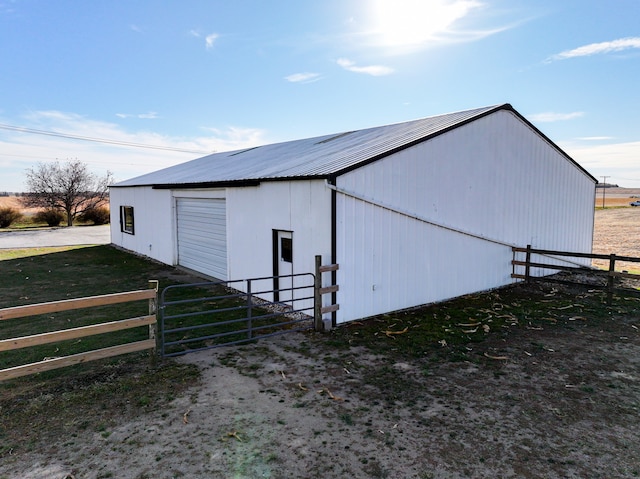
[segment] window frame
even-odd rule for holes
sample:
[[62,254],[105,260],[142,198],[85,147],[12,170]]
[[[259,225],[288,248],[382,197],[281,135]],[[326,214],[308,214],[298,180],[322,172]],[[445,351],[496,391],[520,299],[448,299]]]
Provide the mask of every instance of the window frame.
[[289,263],[293,264],[293,248],[292,237],[280,237],[280,260]]
[[136,234],[135,233],[135,226],[134,207],[130,206],[122,205],[120,208],[120,226],[121,232],[132,235]]

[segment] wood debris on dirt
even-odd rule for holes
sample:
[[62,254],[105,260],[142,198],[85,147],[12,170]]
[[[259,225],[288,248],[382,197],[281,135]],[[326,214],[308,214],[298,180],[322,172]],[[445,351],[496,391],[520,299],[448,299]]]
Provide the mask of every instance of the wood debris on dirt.
[[397,331],[389,330],[385,330],[384,332],[387,337],[395,338],[394,336],[403,334],[407,333],[409,328],[407,327],[406,326],[403,330]]
[[324,388],[318,391],[318,394],[325,394],[325,392],[330,399],[337,401],[343,401],[344,399],[340,397],[333,394],[327,387]]
[[238,432],[234,430],[227,433],[227,437],[230,438],[235,438],[237,441],[242,442],[244,442],[243,441]]
[[191,411],[191,409],[188,409],[183,415],[183,423],[185,424],[189,424],[188,417]]
[[490,359],[503,361],[504,360],[508,360],[508,357],[506,356],[499,356],[491,355],[485,351],[484,356]]

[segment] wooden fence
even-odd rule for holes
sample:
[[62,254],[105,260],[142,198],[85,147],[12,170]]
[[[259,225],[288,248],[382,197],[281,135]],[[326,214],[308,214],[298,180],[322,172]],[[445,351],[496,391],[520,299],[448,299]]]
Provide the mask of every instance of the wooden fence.
[[150,289],[65,300],[0,309],[0,321],[58,312],[144,300],[149,301],[149,314],[144,316],[92,325],[15,338],[0,340],[0,352],[41,345],[67,340],[124,330],[149,325],[149,339],[80,353],[73,355],[46,359],[42,361],[0,370],[0,381],[6,380],[86,362],[144,350],[156,348],[157,300],[158,281],[149,281]]
[[[616,271],[616,265],[622,263],[640,263],[640,257],[631,257],[612,254],[607,255],[603,254],[582,253],[535,249],[529,245],[525,248],[512,247],[513,257],[512,263],[513,267],[512,278],[522,279],[529,281],[540,279],[547,281],[551,280],[563,283],[585,285],[595,289],[604,289],[607,294],[607,302],[611,304],[614,292],[622,292],[626,294],[639,294],[640,292],[633,288],[619,288],[619,280],[626,279],[640,281],[640,274],[633,273],[626,271]],[[605,282],[601,285],[594,283],[585,283],[575,279],[565,279],[547,276],[539,277],[531,274],[532,267],[544,270],[586,274],[587,276],[604,278]],[[580,264],[570,258],[595,259],[608,261],[608,270],[603,270]],[[516,266],[524,267],[524,273],[516,273]],[[525,254],[524,260],[515,259],[520,252]],[[532,257],[543,258],[533,262]]]
[[[333,273],[339,270],[339,264],[322,265],[322,259],[320,255],[315,255],[315,276],[314,321],[314,329],[317,331],[325,331],[330,329],[335,322],[332,320],[325,326],[323,319],[323,315],[329,313],[335,314],[339,309],[339,304],[335,303],[336,298],[335,294],[339,291],[339,286],[334,284],[326,287],[322,287],[322,273],[329,272]],[[331,305],[325,306],[322,305],[322,297],[326,294],[331,294]]]

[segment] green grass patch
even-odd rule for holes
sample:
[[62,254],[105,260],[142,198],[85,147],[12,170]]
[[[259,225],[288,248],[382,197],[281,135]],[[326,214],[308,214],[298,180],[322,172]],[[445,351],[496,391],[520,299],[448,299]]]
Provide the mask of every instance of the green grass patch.
[[78,246],[45,247],[39,247],[19,249],[0,249],[0,261],[24,258],[62,252],[89,247],[84,245],[80,245]]
[[[413,358],[446,356],[450,361],[476,360],[475,344],[506,337],[513,328],[537,328],[557,324],[570,324],[574,321],[582,321],[587,314],[590,321],[601,321],[610,319],[611,309],[605,304],[604,293],[585,293],[585,289],[577,289],[570,292],[563,292],[548,285],[526,285],[520,284],[489,292],[467,295],[445,302],[357,321],[333,330],[330,340],[331,346],[338,348],[349,348],[355,346],[363,346],[378,354],[394,357],[409,357]],[[616,311],[629,310],[630,315],[636,304],[625,306],[624,302],[617,301],[614,307]]]
[[[4,278],[0,308],[113,293],[148,288],[148,279],[154,279],[163,274],[162,267],[156,264],[107,246],[96,247],[40,249],[43,254],[28,256],[24,249],[14,253],[13,258],[0,261],[0,275]],[[5,339],[49,332],[141,316],[148,313],[148,301],[127,303],[6,320],[0,324],[0,339]],[[0,353],[0,369],[39,361],[45,358],[63,356],[140,340],[148,338],[148,327],[141,327],[133,329]],[[4,252],[7,257],[13,256]],[[46,374],[61,374],[51,372]]]
[[[49,434],[66,436],[76,429],[97,428],[101,424],[108,425],[130,415],[136,415],[159,407],[199,381],[198,367],[179,364],[168,360],[154,367],[149,360],[149,352],[142,352],[63,368],[0,383],[0,453],[26,447]],[[0,262],[0,275],[3,279],[0,289],[0,308],[142,289],[147,289],[149,279],[159,279],[161,287],[192,279],[170,267],[132,255],[109,246],[38,248],[19,250],[3,250]],[[4,339],[141,316],[148,313],[148,301],[128,303],[0,321],[0,339]],[[0,352],[0,369],[42,360],[47,357],[62,356],[148,338],[148,326],[134,329],[12,351]]]
[[[109,246],[41,248],[2,251],[0,265],[0,274],[4,278],[0,308],[120,292],[147,288],[149,279],[159,279],[161,288],[177,285],[175,269],[125,252]],[[216,344],[250,339],[249,333],[241,331],[248,328],[247,315],[248,310],[246,297],[219,284],[173,288],[166,299],[180,303],[166,307],[166,313],[175,317],[167,320],[166,329],[197,327],[199,329],[183,330],[166,335],[167,341],[189,341],[183,344],[168,347],[167,352],[173,353],[206,347]],[[0,340],[84,326],[146,315],[148,310],[147,300],[129,303],[7,320],[0,325]],[[0,355],[0,368],[4,368],[121,344],[148,338],[148,327],[141,327],[133,329],[7,352]],[[288,319],[273,316],[266,309],[251,306],[251,328],[263,328],[253,335],[272,333],[271,325]]]
[[19,220],[15,221],[7,228],[3,229],[3,231],[19,230],[32,229],[49,228],[46,222],[34,222],[31,217],[25,216]]
[[0,264],[0,274],[3,278],[0,308],[34,303],[113,293],[146,288],[149,279],[167,279],[172,268],[132,255],[107,245],[87,247],[37,248],[25,250],[3,250]]
[[[390,408],[397,407],[398,400],[410,406],[415,403],[416,393],[429,378],[434,365],[441,363],[465,363],[494,369],[496,378],[503,374],[504,359],[513,357],[514,351],[510,349],[510,338],[522,335],[534,335],[540,331],[566,334],[587,327],[608,330],[618,321],[637,317],[638,301],[634,298],[616,297],[613,306],[607,306],[604,292],[588,292],[586,288],[558,286],[551,283],[517,284],[497,290],[465,296],[444,302],[349,323],[333,330],[323,340],[328,353],[324,361],[343,366],[345,357],[358,364],[358,357],[371,355],[379,358],[376,368],[361,368],[362,382],[372,387],[367,393],[367,399],[387,404]],[[530,344],[532,354],[547,350],[546,344]],[[452,391],[443,391],[444,396]]]
[[[20,219],[16,221],[12,222],[10,226],[6,228],[2,228],[0,231],[11,231],[43,229],[48,229],[53,228],[43,221],[36,221],[33,216],[25,215]],[[85,222],[74,219],[73,226],[83,226],[81,225],[90,226],[95,224],[92,222]],[[65,218],[58,227],[67,227],[66,220]]]

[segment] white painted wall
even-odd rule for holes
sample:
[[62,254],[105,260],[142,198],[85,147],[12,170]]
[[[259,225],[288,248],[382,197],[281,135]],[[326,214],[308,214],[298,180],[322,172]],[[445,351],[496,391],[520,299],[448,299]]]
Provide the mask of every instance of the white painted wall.
[[[301,181],[263,182],[257,187],[235,188],[227,188],[227,206],[228,256],[229,278],[240,279],[271,276],[273,272],[273,230],[293,231],[293,273],[313,273],[315,265],[314,258],[316,254],[322,255],[326,263],[330,263],[331,245],[331,193],[323,180],[305,180]],[[272,282],[268,281],[261,285],[263,289],[271,289]],[[306,280],[300,279],[298,284]]]
[[[170,190],[155,190],[150,187],[129,187],[125,188],[111,188],[110,193],[111,225],[111,243],[167,264],[173,265],[175,261],[173,201]],[[120,231],[120,206],[134,206],[134,235]]]
[[[293,231],[293,273],[314,273],[314,255],[321,254],[327,264],[331,260],[331,193],[323,180],[286,182],[265,182],[256,187],[217,189],[193,189],[155,190],[149,187],[112,188],[111,193],[111,237],[114,244],[170,265],[177,263],[175,203],[177,198],[226,198],[227,210],[227,230],[228,276],[231,280],[271,276],[273,272],[273,230]],[[121,206],[134,206],[135,235],[131,235],[120,231],[119,210]],[[272,281],[259,285],[264,289],[271,289]]]
[[[503,110],[339,177],[336,185],[340,188],[411,213],[434,222],[518,246],[532,245],[539,248],[586,252],[591,251],[595,186],[593,180],[553,148],[511,112]],[[337,321],[342,322],[488,289],[510,283],[512,253],[509,247],[420,222],[337,192],[339,286],[338,300],[341,306]]]

